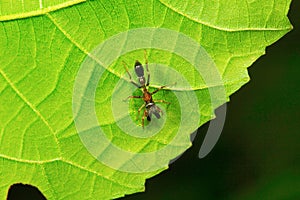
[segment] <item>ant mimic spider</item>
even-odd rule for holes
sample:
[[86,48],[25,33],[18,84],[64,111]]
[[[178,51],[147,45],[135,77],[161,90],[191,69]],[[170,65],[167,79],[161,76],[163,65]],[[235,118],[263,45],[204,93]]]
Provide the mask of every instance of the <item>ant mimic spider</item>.
[[144,74],[144,67],[137,59],[134,66],[135,68],[135,72],[138,78],[139,84],[132,80],[132,77],[127,68],[125,62],[123,62],[125,68],[128,75],[130,79],[130,82],[138,88],[142,89],[143,95],[144,96],[130,96],[126,99],[133,98],[139,98],[143,99],[144,103],[138,110],[138,116],[140,115],[140,111],[145,107],[144,113],[142,117],[142,126],[144,129],[144,120],[146,117],[148,121],[151,121],[152,113],[158,120],[161,116],[160,113],[163,114],[163,111],[154,103],[157,102],[169,104],[171,103],[163,100],[153,100],[152,96],[160,90],[166,87],[166,85],[162,86],[161,86],[154,91],[152,92],[148,92],[150,91],[146,88],[149,86],[150,80],[150,73],[148,67],[148,61],[146,53],[146,51],[144,51],[145,63],[147,74],[147,83]]

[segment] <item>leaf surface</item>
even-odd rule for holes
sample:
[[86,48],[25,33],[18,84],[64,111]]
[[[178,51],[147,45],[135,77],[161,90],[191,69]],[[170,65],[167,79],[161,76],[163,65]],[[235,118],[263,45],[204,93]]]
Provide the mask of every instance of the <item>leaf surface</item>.
[[[292,28],[286,16],[290,4],[290,0],[282,0],[274,2],[258,1],[243,1],[235,5],[226,0],[212,1],[212,5],[207,1],[146,1],[142,3],[138,1],[93,1],[82,2],[78,1],[42,1],[25,2],[16,8],[17,2],[0,1],[0,144],[0,198],[4,199],[10,185],[20,182],[35,185],[50,199],[112,199],[144,190],[145,179],[149,178],[167,168],[168,161],[179,155],[191,145],[189,137],[193,130],[214,117],[213,110],[227,100],[222,98],[218,99],[216,105],[211,105],[209,89],[219,86],[207,85],[195,71],[192,65],[179,56],[159,50],[147,49],[149,62],[162,63],[180,72],[191,86],[191,90],[183,91],[187,94],[194,93],[199,101],[200,120],[191,127],[187,127],[178,143],[170,148],[169,153],[149,160],[142,160],[146,167],[162,159],[166,164],[158,170],[141,173],[132,173],[116,170],[98,161],[84,146],[75,126],[72,105],[75,80],[82,63],[100,43],[119,33],[137,28],[149,27],[170,29],[185,34],[201,44],[215,63],[224,84],[227,98],[236,91],[249,80],[247,69],[256,59],[265,53],[265,48],[287,33]],[[95,98],[96,116],[107,138],[115,145],[127,151],[138,153],[152,152],[164,148],[175,136],[180,120],[180,106],[171,90],[162,90],[155,98],[173,102],[168,108],[162,105],[168,117],[164,128],[156,135],[146,138],[137,138],[124,133],[117,125],[123,119],[121,114],[116,121],[111,110],[111,100],[114,87],[126,75],[121,60],[131,64],[137,59],[143,61],[144,57],[142,49],[122,56],[107,68],[103,69],[102,77],[97,84]],[[105,156],[108,160],[119,159],[108,146],[102,150],[100,156]],[[143,101],[129,101],[131,116],[134,122],[135,112]],[[161,85],[154,72],[151,91]],[[120,98],[127,97],[120,90]]]

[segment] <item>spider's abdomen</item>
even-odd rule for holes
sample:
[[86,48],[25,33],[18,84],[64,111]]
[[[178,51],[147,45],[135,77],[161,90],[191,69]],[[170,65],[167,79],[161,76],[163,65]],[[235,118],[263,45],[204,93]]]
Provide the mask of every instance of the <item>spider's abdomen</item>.
[[144,75],[144,70],[142,64],[138,61],[136,61],[135,64],[135,71],[137,76],[139,77],[143,77]]

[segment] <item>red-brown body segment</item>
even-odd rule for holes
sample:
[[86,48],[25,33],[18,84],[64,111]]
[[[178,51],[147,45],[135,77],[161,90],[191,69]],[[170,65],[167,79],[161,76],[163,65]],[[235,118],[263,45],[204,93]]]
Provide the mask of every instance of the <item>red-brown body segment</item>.
[[153,101],[153,99],[151,93],[149,93],[149,91],[145,88],[143,88],[143,99],[146,104],[154,102]]

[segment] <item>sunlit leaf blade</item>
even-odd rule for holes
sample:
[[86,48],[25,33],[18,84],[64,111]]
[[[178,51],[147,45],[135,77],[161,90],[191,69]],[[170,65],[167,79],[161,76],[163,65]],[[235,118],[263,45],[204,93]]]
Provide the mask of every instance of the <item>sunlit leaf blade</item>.
[[177,12],[194,21],[217,29],[227,31],[258,30],[283,30],[290,29],[289,19],[286,16],[288,12],[291,0],[274,2],[275,1],[262,1],[258,0],[248,1],[233,1],[227,0],[199,1],[189,0],[185,1],[175,0],[159,0],[165,5],[174,11]]
[[[0,87],[0,198],[5,199],[9,186],[19,182],[36,185],[48,199],[111,199],[144,190],[144,181],[167,167],[152,172],[135,174],[115,170],[101,163],[90,154],[82,144],[74,124],[74,117],[72,111],[72,99],[74,82],[81,63],[96,46],[113,35],[135,28],[149,27],[166,28],[183,33],[197,41],[208,53],[215,63],[222,77],[226,91],[227,98],[249,80],[247,69],[256,59],[265,53],[265,48],[291,30],[291,26],[286,16],[290,1],[283,0],[270,4],[265,1],[253,1],[248,10],[243,3],[237,4],[234,13],[226,0],[215,1],[211,6],[191,1],[184,3],[177,1],[146,1],[142,3],[137,1],[95,1],[80,3],[71,1],[43,2],[43,10],[38,1],[32,3],[24,1],[23,7],[10,7],[15,2],[1,1],[0,5]],[[135,59],[144,60],[143,51],[137,51],[124,56],[111,66],[110,70],[105,71],[105,78],[99,83],[96,93],[97,118],[104,120],[108,138],[116,145],[133,152],[150,152],[164,147],[172,138],[172,134],[159,134],[154,138],[137,140],[117,130],[115,123],[108,117],[103,117],[106,111],[101,108],[110,107],[110,101],[101,97],[111,95],[110,90],[125,72],[120,60],[132,63]],[[207,98],[207,88],[200,87],[201,80],[188,70],[192,67],[180,57],[161,51],[148,49],[149,61],[168,65],[179,71],[192,82],[193,91],[201,101],[203,117],[197,127],[213,118],[210,102]],[[173,97],[164,91],[156,97],[172,101]],[[189,147],[189,131],[181,145],[185,149]],[[176,113],[176,101],[169,112],[178,117]],[[177,126],[169,123],[167,128],[171,130]],[[258,13],[261,7],[265,7],[265,13]],[[167,160],[175,157],[166,155]],[[136,105],[132,105],[132,113]]]
[[24,18],[40,15],[45,14],[49,12],[64,8],[70,6],[83,2],[87,1],[85,0],[57,0],[45,1],[39,0],[25,1],[11,0],[13,1],[3,0],[0,5],[0,21],[4,21],[9,20]]

